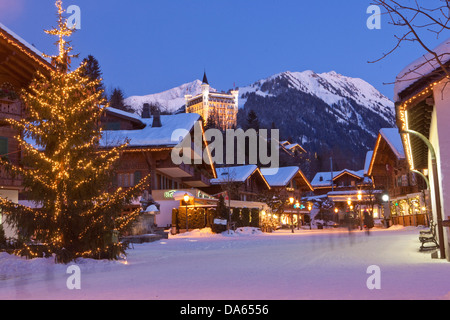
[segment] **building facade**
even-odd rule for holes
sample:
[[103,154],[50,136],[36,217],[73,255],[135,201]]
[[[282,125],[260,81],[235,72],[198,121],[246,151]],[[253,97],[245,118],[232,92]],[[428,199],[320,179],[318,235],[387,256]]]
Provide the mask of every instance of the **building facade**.
[[[194,190],[190,192],[196,194],[198,188],[210,186],[210,179],[217,177],[214,164],[209,165],[204,162],[200,164],[188,163],[175,164],[172,158],[172,151],[185,139],[193,139],[195,129],[202,132],[202,122],[199,115],[193,114],[161,115],[151,115],[147,118],[143,118],[136,115],[112,108],[108,108],[102,120],[103,127],[110,130],[104,130],[101,145],[105,148],[110,148],[128,141],[128,147],[124,150],[115,170],[115,187],[127,188],[135,186],[143,178],[149,175],[150,182],[147,191],[153,201],[160,206],[155,222],[158,226],[165,227],[171,224],[172,209],[179,206],[179,201],[175,201],[169,194],[175,190]],[[128,209],[133,210],[141,205],[140,200],[136,199],[135,203]],[[178,129],[184,134],[174,139],[172,135]],[[191,140],[183,145],[191,145]],[[204,147],[205,152],[209,152],[205,144]]]
[[410,171],[403,147],[401,136],[397,128],[382,128],[379,133],[373,153],[369,168],[367,173],[372,179],[376,188],[382,190],[385,194],[389,195],[385,216],[390,218],[391,223],[407,226],[427,225],[429,223],[428,218],[430,207],[427,187],[422,178]]
[[436,231],[440,257],[450,261],[450,213],[449,209],[450,199],[450,168],[448,161],[450,154],[450,88],[449,84],[450,56],[450,39],[448,39],[430,52],[424,55],[404,68],[397,77],[395,88],[395,97],[397,125],[400,131],[410,171],[420,173],[426,176],[430,187],[430,196],[432,211],[431,217],[437,226]]
[[232,129],[236,127],[237,123],[238,102],[239,90],[232,90],[228,93],[212,91],[205,73],[203,78],[202,87],[202,93],[195,96],[189,95],[185,95],[186,105],[186,113],[196,113],[201,116],[205,124],[209,121],[213,123],[215,127],[222,129],[220,130]]
[[[1,120],[12,119],[19,120],[27,116],[24,106],[19,97],[21,90],[27,88],[35,76],[37,71],[45,75],[49,74],[52,67],[39,51],[5,26],[0,23],[0,157],[6,159],[15,165],[19,165],[22,157],[22,152],[18,142],[15,138],[19,133]],[[20,176],[12,177],[2,168],[0,168],[0,197],[11,200],[12,201],[18,203],[19,199],[19,194],[22,189],[22,180]],[[16,232],[8,226],[4,225],[6,237],[16,237]],[[0,225],[3,222],[0,207]]]
[[310,214],[307,203],[302,203],[302,198],[306,195],[312,193],[314,190],[309,181],[299,167],[295,166],[288,166],[290,167],[270,168],[262,168],[261,172],[267,181],[273,192],[269,195],[284,202],[279,219],[281,225],[303,225],[305,222],[305,216]]

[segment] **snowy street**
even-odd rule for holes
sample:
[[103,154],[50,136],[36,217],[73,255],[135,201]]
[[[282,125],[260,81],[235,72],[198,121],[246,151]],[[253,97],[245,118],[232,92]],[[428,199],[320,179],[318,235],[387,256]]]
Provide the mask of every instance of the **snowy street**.
[[[246,228],[243,233],[230,235],[215,235],[204,230],[171,237],[167,240],[138,245],[128,251],[127,261],[116,262],[85,260],[79,260],[77,264],[81,271],[81,290],[69,290],[65,284],[70,275],[66,273],[67,266],[54,264],[52,259],[26,260],[0,253],[0,299],[122,299],[205,300],[273,300],[326,299],[450,299],[450,264],[445,260],[432,260],[429,253],[419,253],[418,228],[393,227],[387,230],[375,229],[368,237],[364,232],[355,231],[350,234],[344,229],[322,230],[301,230],[292,235],[288,229],[269,234],[252,233]],[[366,273],[370,265],[379,266],[381,289],[369,290],[366,283],[371,274]]]

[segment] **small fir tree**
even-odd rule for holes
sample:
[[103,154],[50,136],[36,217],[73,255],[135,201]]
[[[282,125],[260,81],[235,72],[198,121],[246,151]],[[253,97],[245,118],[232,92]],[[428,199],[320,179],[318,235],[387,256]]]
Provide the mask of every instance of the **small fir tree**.
[[[96,91],[105,91],[103,82],[102,81],[102,73],[99,62],[98,61],[94,56],[90,55],[89,55],[83,60],[82,64],[83,68],[82,76],[87,76],[92,81],[99,80],[98,86],[97,84],[96,86]],[[102,98],[105,98],[105,95],[103,95]]]
[[247,116],[246,122],[247,121],[246,125],[247,129],[253,129],[257,131],[260,129],[260,123],[257,115],[255,111],[254,110],[250,110]]
[[109,100],[109,103],[110,107],[128,112],[132,112],[134,111],[130,107],[125,104],[124,99],[124,95],[123,91],[119,88],[115,88],[113,91]]
[[[103,90],[97,91],[100,79],[92,79],[85,74],[85,63],[73,72],[69,72],[72,48],[65,38],[70,36],[74,30],[68,28],[63,18],[62,1],[58,0],[56,4],[58,11],[58,27],[45,32],[58,37],[59,56],[51,56],[54,69],[48,78],[39,73],[27,91],[21,95],[27,111],[27,119],[16,120],[12,119],[6,120],[10,125],[23,133],[16,137],[24,153],[24,166],[15,166],[4,160],[0,160],[0,164],[9,170],[12,175],[22,175],[26,194],[29,200],[39,204],[40,209],[34,209],[13,203],[6,199],[0,198],[0,206],[8,224],[18,229],[22,238],[27,239],[34,237],[35,241],[47,247],[49,251],[55,254],[57,262],[66,263],[80,257],[118,259],[120,255],[125,253],[125,248],[118,240],[118,234],[124,232],[139,215],[139,209],[127,215],[122,215],[124,205],[140,194],[147,183],[148,177],[144,178],[134,187],[126,190],[118,189],[110,193],[112,185],[113,168],[126,144],[110,149],[101,149],[99,143],[102,136],[102,130],[98,125],[106,104],[103,98]],[[17,254],[35,257],[38,253],[25,243]]]

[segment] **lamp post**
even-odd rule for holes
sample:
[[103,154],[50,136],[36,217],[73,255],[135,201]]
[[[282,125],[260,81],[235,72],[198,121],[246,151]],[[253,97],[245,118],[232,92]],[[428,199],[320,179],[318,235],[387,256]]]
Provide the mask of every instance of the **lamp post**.
[[441,203],[440,189],[439,182],[437,162],[437,159],[435,150],[429,139],[419,132],[412,130],[407,129],[405,130],[401,130],[399,134],[411,134],[415,136],[424,142],[427,146],[429,150],[430,154],[432,171],[434,187],[435,203],[438,231],[438,238],[440,253],[440,258],[445,260],[446,256],[444,241],[444,236],[443,221]]
[[297,201],[295,206],[297,207],[297,230],[299,230],[300,224],[300,205],[299,201]]
[[[293,213],[291,210],[291,230],[293,234],[294,232],[293,216]],[[291,205],[292,206],[294,202],[295,199],[292,196],[291,198],[290,196],[289,201]],[[292,208],[290,209],[292,210]]]
[[310,230],[312,229],[312,225],[311,224],[312,220],[311,216],[312,206],[311,204],[308,205],[309,217],[309,222]]
[[339,223],[339,215],[338,217],[339,210],[336,206],[334,210],[334,211],[336,215],[336,223]]
[[185,203],[186,209],[186,232],[188,232],[188,203],[190,199],[189,195],[186,193],[183,198]]

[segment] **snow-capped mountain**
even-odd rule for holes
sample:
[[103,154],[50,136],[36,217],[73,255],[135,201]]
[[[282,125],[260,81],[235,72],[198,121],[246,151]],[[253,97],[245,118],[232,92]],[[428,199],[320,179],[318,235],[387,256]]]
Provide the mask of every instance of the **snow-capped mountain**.
[[301,144],[305,149],[323,157],[328,157],[332,154],[337,159],[342,158],[340,166],[358,170],[362,168],[366,152],[374,147],[376,137],[381,128],[391,127],[395,126],[395,114],[394,103],[365,81],[361,79],[347,77],[334,72],[318,74],[312,71],[302,72],[284,72],[256,82],[246,87],[240,87],[240,105],[242,109],[239,118],[239,125],[245,125],[245,120],[249,110],[255,110],[262,127],[270,128],[274,124],[280,131],[281,137]]
[[[175,113],[179,109],[185,105],[185,95],[192,95],[194,96],[201,93],[201,89],[202,81],[198,80],[192,81],[194,82],[187,83],[175,88],[159,93],[142,96],[132,96],[125,99],[124,103],[132,108],[137,114],[141,113],[143,104],[147,103],[159,106],[161,111],[165,111],[171,113]],[[211,92],[216,90],[211,88]]]
[[[344,76],[333,71],[319,74],[312,71],[302,72],[284,72],[256,82],[246,87],[240,87],[240,95],[238,119],[238,125],[244,127],[248,111],[252,109],[256,112],[262,127],[271,128],[273,123],[280,131],[281,137],[299,143],[307,150],[322,156],[332,154],[336,159],[340,157],[351,160],[343,161],[342,165],[357,170],[361,169],[366,152],[373,148],[380,128],[395,127],[395,114],[394,103],[365,81],[361,79]],[[144,103],[157,104],[162,111],[174,113],[185,105],[185,94],[196,95],[201,93],[202,81],[197,80],[163,92],[142,96],[133,96],[125,99],[125,103],[133,108],[140,115]]]
[[[240,106],[244,106],[247,101],[247,97],[252,93],[265,97],[275,96],[287,89],[297,90],[314,96],[322,100],[331,107],[336,106],[338,110],[339,107],[352,100],[358,104],[375,112],[394,125],[395,113],[394,103],[382,94],[371,85],[362,79],[347,77],[333,71],[326,73],[317,74],[310,70],[302,72],[284,72],[256,82],[249,86],[240,89]],[[341,120],[345,120],[346,113],[342,113]]]

